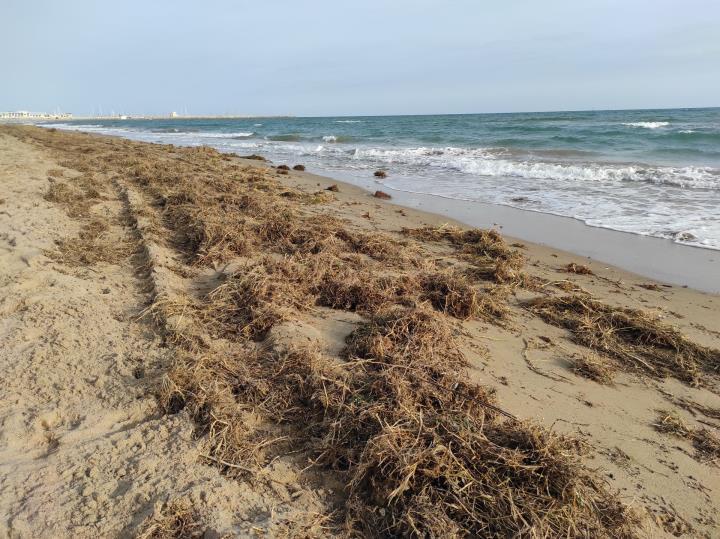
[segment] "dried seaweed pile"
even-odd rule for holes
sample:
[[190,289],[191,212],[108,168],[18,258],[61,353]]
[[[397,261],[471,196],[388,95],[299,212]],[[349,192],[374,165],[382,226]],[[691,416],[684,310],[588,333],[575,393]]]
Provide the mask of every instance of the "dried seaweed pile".
[[44,252],[49,258],[70,266],[84,266],[93,265],[100,262],[109,263],[116,263],[132,255],[136,246],[132,243],[123,238],[111,238],[108,234],[109,226],[105,220],[98,218],[90,218],[83,225],[77,237],[70,238],[56,241],[57,245],[55,249]]
[[675,377],[689,384],[698,385],[702,383],[703,374],[718,374],[720,370],[720,351],[701,346],[689,340],[674,328],[663,324],[642,311],[631,309],[613,307],[580,294],[560,297],[539,298],[530,302],[528,307],[547,322],[570,330],[575,341],[584,346],[606,353],[620,361],[625,368],[657,377]]
[[703,461],[720,463],[720,436],[717,431],[714,432],[706,427],[696,428],[689,427],[675,412],[659,411],[657,420],[654,425],[659,432],[676,436],[691,441],[696,449],[698,457]]
[[69,178],[64,181],[57,181],[54,176],[49,176],[50,185],[44,196],[45,200],[60,204],[65,208],[69,216],[75,218],[87,218],[91,207],[98,202],[101,196],[99,189],[99,184],[92,174],[86,173],[74,178]]
[[504,416],[495,405],[492,393],[467,381],[463,357],[459,353],[450,328],[439,315],[422,308],[397,308],[379,313],[349,336],[346,354],[352,365],[352,391],[342,400],[330,398],[333,440],[346,440],[349,453],[341,453],[342,461],[356,464],[350,467],[352,516],[367,534],[379,529],[391,535],[446,536],[509,536],[521,534],[539,536],[623,536],[632,526],[633,520],[624,523],[625,510],[579,462],[577,442]]
[[[579,460],[583,449],[578,442],[508,416],[497,407],[492,392],[470,383],[454,332],[444,317],[427,306],[395,307],[380,311],[348,336],[342,364],[310,348],[260,349],[241,358],[228,355],[207,356],[175,374],[166,402],[185,401],[210,434],[209,460],[226,466],[228,473],[251,470],[254,463],[268,461],[268,439],[280,453],[303,444],[314,456],[314,462],[344,475],[349,486],[344,525],[346,533],[367,536],[509,536],[632,537],[637,520]],[[247,413],[277,422],[277,431],[265,426],[249,434]]]
[[595,381],[600,384],[608,385],[612,384],[615,372],[615,365],[606,359],[593,353],[588,354],[576,354],[571,359],[571,369],[576,374]]
[[162,506],[157,507],[155,513],[143,523],[143,527],[137,539],[200,539],[205,535],[206,527],[202,521],[202,516],[195,511],[189,501],[184,499],[179,499]]
[[519,252],[510,248],[505,241],[500,233],[494,230],[473,229],[465,230],[450,226],[428,227],[413,229],[403,229],[403,234],[426,241],[449,241],[474,267],[473,276],[480,279],[489,279],[501,284],[515,285],[528,284],[529,278],[522,270],[525,260]]

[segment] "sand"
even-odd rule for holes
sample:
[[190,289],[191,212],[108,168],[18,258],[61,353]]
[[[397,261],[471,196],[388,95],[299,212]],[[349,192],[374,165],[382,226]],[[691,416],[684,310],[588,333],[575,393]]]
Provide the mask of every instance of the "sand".
[[[78,210],[44,198],[50,185],[82,176],[67,163],[68,155],[44,141],[37,128],[2,128],[0,135],[0,287],[0,364],[4,381],[0,395],[0,531],[11,537],[44,537],[135,536],[153,524],[146,519],[168,501],[185,500],[201,514],[205,536],[325,535],[322,523],[343,506],[343,477],[322,468],[305,469],[309,462],[292,457],[275,458],[246,474],[205,458],[208,442],[186,410],[164,415],[156,402],[160,386],[180,353],[150,316],[141,316],[157,297],[185,297],[197,286],[211,287],[239,263],[220,264],[200,272],[187,264],[158,225],[158,209],[139,184],[111,169],[93,171],[98,193],[89,209]],[[690,440],[670,436],[655,429],[659,409],[675,412],[693,428],[720,428],[717,379],[703,387],[692,387],[672,378],[659,380],[635,373],[618,372],[613,385],[602,385],[572,373],[571,358],[588,352],[573,342],[567,331],[548,324],[517,306],[538,293],[521,287],[513,291],[511,324],[499,325],[482,320],[462,321],[463,346],[472,382],[495,388],[504,411],[585,440],[591,449],[586,461],[626,503],[642,513],[647,536],[713,536],[720,520],[720,480],[717,463],[699,458]],[[610,305],[641,309],[657,315],[699,344],[720,348],[720,299],[714,294],[662,283],[579,255],[528,242],[516,248],[526,257],[526,272],[550,286],[567,281]],[[342,218],[357,229],[395,234],[403,227],[439,226],[449,218],[375,199],[361,188],[307,173],[293,171],[276,179],[310,196],[334,183],[339,190],[311,208],[314,213]],[[358,314],[329,309],[320,315],[300,313],[271,332],[273,344],[310,340],[331,357],[339,354],[345,338],[362,319]],[[93,217],[107,224],[100,246],[126,247],[91,265],[57,253],[68,238],[75,238]],[[55,133],[60,139],[96,141],[132,157],[134,149],[113,138]],[[593,274],[571,274],[563,269],[570,263],[585,264]],[[233,158],[238,164],[265,167],[269,165]],[[448,254],[437,246],[430,246],[440,259]],[[173,160],[183,156],[166,149]]]
[[[217,469],[200,463],[192,423],[185,414],[160,415],[151,390],[168,367],[169,350],[150,325],[138,317],[148,305],[147,280],[130,256],[116,263],[82,267],[54,262],[45,253],[56,248],[56,241],[76,236],[81,225],[60,207],[43,199],[49,185],[47,171],[63,169],[47,155],[7,134],[0,134],[0,178],[3,201],[0,210],[0,365],[3,381],[0,393],[0,531],[2,537],[84,538],[89,537],[136,537],[142,522],[166,501],[184,495],[209,508],[208,537],[230,532],[251,536],[257,530],[281,528],[296,509],[284,484],[271,482],[267,488],[252,488],[221,476]],[[112,183],[103,185],[102,198],[92,212],[110,223],[108,242],[133,241],[134,229],[127,224],[124,205]],[[320,509],[312,493],[299,488],[302,512]],[[286,483],[293,475],[280,467],[272,478]]]

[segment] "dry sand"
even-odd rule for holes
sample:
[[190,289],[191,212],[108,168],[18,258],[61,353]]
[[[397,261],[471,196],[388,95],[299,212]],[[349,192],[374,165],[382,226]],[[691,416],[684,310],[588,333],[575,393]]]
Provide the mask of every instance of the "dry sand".
[[[0,135],[0,177],[3,201],[0,208],[0,363],[3,382],[0,391],[0,531],[2,537],[84,538],[89,537],[135,537],[144,519],[167,500],[188,495],[196,504],[208,507],[208,538],[231,532],[247,537],[258,531],[283,528],[283,523],[297,518],[293,511],[311,512],[320,509],[312,493],[299,488],[293,492],[302,503],[290,504],[290,494],[282,482],[290,482],[291,474],[280,468],[272,472],[282,483],[269,482],[267,487],[248,486],[223,477],[217,469],[200,463],[191,420],[184,414],[159,415],[151,389],[167,369],[169,351],[150,324],[137,318],[148,303],[148,279],[132,257],[88,267],[54,261],[45,254],[57,248],[56,242],[78,234],[81,222],[68,216],[61,206],[43,199],[49,186],[48,170],[63,170],[50,156],[4,133]],[[107,182],[91,212],[111,224],[107,242],[134,241],[135,230],[128,224],[124,206],[114,186]],[[70,178],[78,172],[64,170]]]
[[[52,183],[71,183],[88,172],[73,169],[66,146],[80,142],[132,156],[141,145],[103,137],[55,133],[53,143],[37,128],[7,128],[0,130],[0,340],[0,364],[4,381],[0,393],[0,531],[10,537],[49,537],[130,536],[159,530],[148,517],[166,502],[186,505],[201,516],[197,530],[208,537],[325,535],[345,502],[344,475],[309,464],[307,452],[292,457],[292,448],[254,466],[208,460],[208,433],[200,429],[187,410],[163,415],[155,402],[158,388],[179,357],[189,352],[173,344],[151,314],[139,317],[154,299],[190,297],[213,288],[243,261],[216,263],[200,269],[186,262],[162,228],[161,211],[140,183],[110,167],[92,171],[95,192],[88,207],[45,200]],[[503,411],[586,440],[591,450],[585,460],[628,505],[643,513],[646,536],[714,537],[720,524],[720,477],[718,462],[699,457],[692,441],[657,431],[658,410],[675,412],[694,430],[705,428],[718,434],[720,413],[717,378],[711,375],[702,387],[692,387],[672,377],[661,380],[637,373],[618,372],[612,385],[602,385],[572,373],[571,361],[589,350],[573,342],[568,331],[546,323],[520,305],[540,292],[519,286],[510,297],[510,322],[501,326],[479,318],[458,322],[472,382],[495,388]],[[562,251],[527,243],[515,247],[526,257],[525,272],[543,283],[540,290],[583,289],[608,305],[641,309],[678,328],[693,342],[720,349],[720,298],[715,295],[660,283]],[[444,225],[448,219],[376,199],[357,187],[294,170],[275,179],[317,199],[307,212],[346,219],[349,227],[395,235],[401,228]],[[278,348],[301,340],[313,342],[331,358],[339,355],[345,338],[363,318],[359,314],[325,308],[319,312],[297,312],[269,333],[270,344]],[[79,257],[66,247],[95,218],[108,227],[94,246],[109,256]],[[433,242],[424,245],[438,264],[455,263],[451,249]],[[587,264],[593,274],[569,273],[563,269],[570,263]],[[186,159],[170,147],[151,147],[171,159]],[[167,322],[176,327],[191,318],[181,313]],[[233,158],[231,163],[267,167],[264,163]],[[339,186],[330,198],[324,189],[333,182]]]

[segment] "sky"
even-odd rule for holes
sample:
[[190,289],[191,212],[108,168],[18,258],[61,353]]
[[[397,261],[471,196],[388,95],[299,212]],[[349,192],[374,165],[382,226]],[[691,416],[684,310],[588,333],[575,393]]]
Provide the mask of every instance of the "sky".
[[194,114],[289,114],[303,116],[452,113],[720,106],[720,0],[365,0],[361,2],[341,0],[125,0],[113,2],[96,0],[0,0],[0,110],[65,111],[78,115],[95,113],[166,114],[171,111]]

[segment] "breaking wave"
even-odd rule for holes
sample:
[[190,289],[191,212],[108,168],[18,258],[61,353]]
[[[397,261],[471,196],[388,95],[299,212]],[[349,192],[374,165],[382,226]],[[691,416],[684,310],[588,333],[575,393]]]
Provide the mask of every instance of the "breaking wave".
[[638,127],[650,129],[655,129],[668,126],[670,122],[664,121],[642,121],[638,122],[627,122],[622,124],[630,127]]

